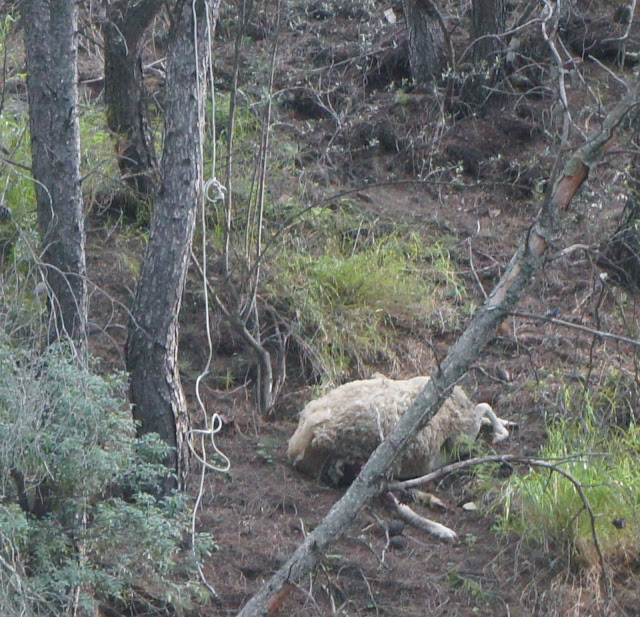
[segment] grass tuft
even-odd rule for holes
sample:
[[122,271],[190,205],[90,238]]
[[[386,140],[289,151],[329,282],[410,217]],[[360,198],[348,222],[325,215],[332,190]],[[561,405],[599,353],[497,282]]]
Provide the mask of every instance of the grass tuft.
[[394,351],[393,341],[399,328],[416,332],[423,328],[454,327],[458,316],[458,304],[467,298],[444,240],[429,244],[417,234],[405,231],[390,231],[370,226],[366,228],[362,219],[343,210],[332,212],[327,209],[305,221],[279,245],[265,281],[265,290],[282,315],[286,315],[298,335],[305,340],[324,367],[324,379],[330,382],[340,381],[350,372],[357,372],[365,364],[373,364],[393,360]]
[[[548,441],[540,456],[547,459],[567,459],[557,464],[570,472],[582,485],[596,517],[596,531],[606,560],[614,564],[625,564],[637,557],[640,547],[640,467],[637,463],[640,452],[640,427],[633,421],[623,427],[603,421],[602,409],[593,402],[612,401],[600,393],[593,395],[574,388],[564,390],[564,400],[569,414],[549,421]],[[547,471],[533,470],[524,476],[512,476],[505,490],[505,508],[502,519],[502,527],[518,532],[526,539],[554,551],[567,550],[576,562],[586,567],[597,565],[598,557],[592,538],[590,519],[573,485],[559,474]]]

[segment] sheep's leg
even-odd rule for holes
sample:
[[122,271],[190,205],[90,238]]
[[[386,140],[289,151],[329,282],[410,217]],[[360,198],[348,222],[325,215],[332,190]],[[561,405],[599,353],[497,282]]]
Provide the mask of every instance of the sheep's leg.
[[498,443],[508,438],[510,434],[506,427],[511,426],[509,427],[517,426],[517,423],[516,423],[498,418],[489,405],[484,402],[477,407],[483,407],[484,415],[481,421],[481,424],[486,426],[490,425],[493,426],[493,436],[492,443]]
[[431,493],[415,489],[410,489],[409,493],[415,502],[427,507],[444,511],[448,509],[444,502],[436,496]]
[[444,541],[452,542],[457,539],[457,534],[449,528],[441,524],[421,516],[414,512],[411,508],[400,502],[392,492],[388,492],[387,496],[399,517],[408,523],[426,531],[430,534]]

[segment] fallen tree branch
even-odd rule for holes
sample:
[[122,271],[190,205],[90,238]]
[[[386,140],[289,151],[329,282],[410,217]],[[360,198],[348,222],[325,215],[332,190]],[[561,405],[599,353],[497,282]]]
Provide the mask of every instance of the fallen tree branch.
[[594,336],[597,338],[602,338],[626,343],[635,347],[640,347],[640,341],[619,335],[590,328],[582,325],[551,317],[529,313],[524,313],[515,311],[510,313],[511,316],[543,321],[553,324],[577,330]]
[[544,263],[547,250],[557,233],[557,211],[566,209],[588,174],[590,167],[599,161],[620,123],[639,102],[639,85],[634,83],[628,93],[604,119],[600,131],[569,158],[558,180],[543,204],[537,219],[530,228],[500,281],[482,307],[476,312],[471,321],[423,392],[417,398],[392,431],[376,450],[346,493],[331,509],[323,520],[268,582],[264,584],[239,613],[237,617],[266,617],[268,601],[289,584],[298,582],[312,571],[327,549],[338,540],[363,506],[386,487],[385,475],[410,438],[430,421],[449,394],[453,386],[465,373],[470,365],[494,336],[497,329],[512,311]]
[[408,506],[400,502],[396,496],[392,492],[388,492],[387,495],[388,500],[398,517],[410,524],[446,542],[454,542],[458,537],[456,533],[448,527],[419,515]]
[[388,489],[393,490],[405,490],[423,485],[441,478],[456,471],[476,465],[488,463],[514,463],[536,467],[545,468],[560,474],[572,483],[582,502],[584,509],[589,515],[592,540],[598,556],[606,596],[611,598],[612,590],[611,581],[601,548],[595,525],[596,518],[582,484],[574,475],[560,467],[558,463],[573,460],[579,457],[570,457],[557,460],[553,462],[549,460],[528,458],[515,455],[492,455],[469,459],[444,466],[433,472],[424,476],[406,481],[390,483]]

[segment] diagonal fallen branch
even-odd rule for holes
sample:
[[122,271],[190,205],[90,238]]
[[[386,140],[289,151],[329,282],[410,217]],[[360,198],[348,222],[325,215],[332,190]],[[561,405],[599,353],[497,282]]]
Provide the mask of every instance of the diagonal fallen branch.
[[500,281],[482,307],[476,312],[467,328],[446,357],[439,370],[385,440],[378,447],[347,492],[331,509],[323,520],[268,582],[264,584],[239,613],[237,617],[266,617],[273,614],[271,600],[310,573],[330,546],[337,541],[362,507],[373,497],[385,489],[386,483],[385,474],[410,438],[432,418],[449,394],[453,386],[464,374],[469,366],[494,336],[497,329],[513,309],[544,263],[547,250],[558,232],[557,210],[566,209],[588,174],[590,168],[601,159],[618,126],[640,102],[640,85],[634,82],[625,96],[603,120],[600,131],[570,157],[553,189],[545,200],[536,220],[527,232],[523,241]]

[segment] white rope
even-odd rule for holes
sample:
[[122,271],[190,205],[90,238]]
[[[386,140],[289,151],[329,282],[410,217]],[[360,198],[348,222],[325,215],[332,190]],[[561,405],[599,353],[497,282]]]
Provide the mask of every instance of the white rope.
[[[205,318],[208,352],[206,365],[196,379],[195,392],[198,405],[204,416],[204,429],[191,429],[187,437],[187,444],[192,454],[201,464],[199,488],[192,514],[191,527],[192,549],[196,555],[196,518],[200,508],[204,491],[204,482],[206,471],[210,470],[221,473],[227,472],[231,466],[230,460],[218,447],[215,441],[215,436],[222,429],[223,421],[217,412],[212,412],[209,420],[201,394],[200,386],[202,381],[210,371],[213,355],[209,300],[207,285],[207,257],[206,204],[224,199],[224,188],[215,176],[216,162],[215,93],[211,54],[212,46],[212,34],[211,11],[209,0],[205,0],[208,64],[208,78],[212,103],[211,132],[212,164],[211,177],[204,183],[204,149],[202,137],[198,140],[199,146],[199,160],[203,168],[199,175],[201,200],[199,204],[200,208],[202,231],[202,280],[205,305]],[[201,83],[199,68],[200,64],[197,35],[198,29],[198,20],[196,12],[196,0],[192,0],[192,11],[194,23],[194,40],[198,102],[207,95],[207,78]],[[222,460],[222,464],[208,462],[205,446],[206,437],[209,437],[214,453]],[[207,580],[198,558],[197,565],[201,580],[214,597],[218,597],[216,591]],[[200,103],[198,109],[198,135],[204,135],[205,118]],[[200,436],[200,453],[194,448],[193,441],[195,436]]]
[[[209,420],[201,393],[201,382],[209,374],[213,356],[213,347],[211,330],[209,297],[206,283],[207,277],[207,245],[206,222],[206,204],[224,199],[224,187],[215,176],[216,160],[215,91],[212,62],[209,57],[208,68],[208,79],[212,102],[211,133],[212,162],[211,177],[203,183],[204,170],[200,176],[202,200],[200,206],[202,233],[202,248],[203,290],[205,305],[205,319],[208,353],[206,364],[196,380],[195,390],[197,402],[204,416],[204,429],[190,431],[188,445],[195,458],[202,464],[203,468],[218,472],[227,472],[231,465],[229,458],[219,450],[215,442],[215,436],[222,428],[223,424],[218,412],[212,412]],[[223,465],[219,465],[209,462],[204,447],[205,439],[208,435],[214,451],[223,461]],[[207,47],[210,54],[212,47],[212,34],[211,11],[207,5],[206,16]],[[206,78],[203,84],[200,80],[200,72],[196,69],[197,79],[197,97],[206,97],[208,91]],[[194,37],[197,37],[196,0],[192,0],[192,7],[194,22]],[[200,435],[201,453],[197,452],[193,446],[194,435]],[[196,67],[201,66],[198,51],[198,41],[195,39],[195,57]],[[202,135],[205,120],[199,108],[199,131]],[[202,140],[199,140],[200,160],[204,164],[204,154]],[[209,1],[205,0],[208,6]]]

